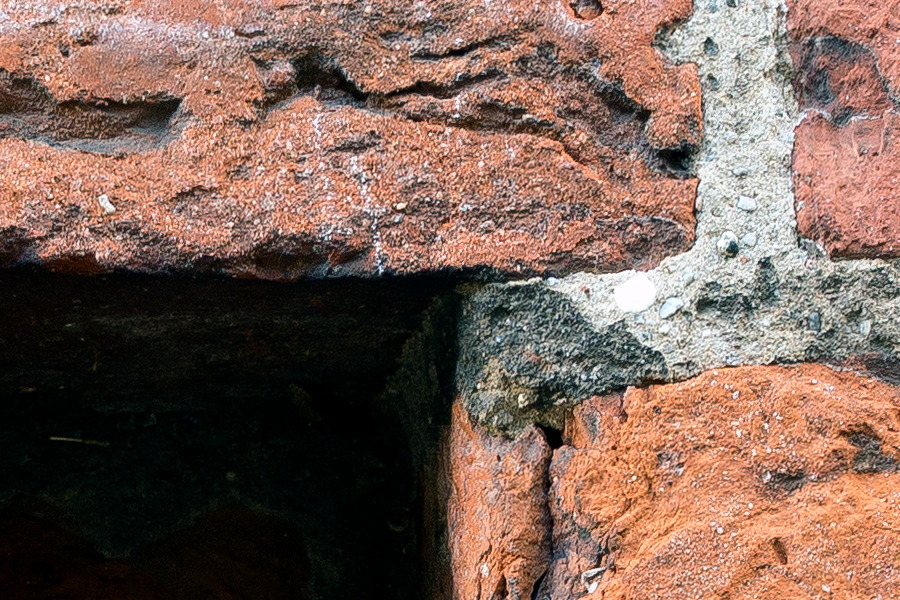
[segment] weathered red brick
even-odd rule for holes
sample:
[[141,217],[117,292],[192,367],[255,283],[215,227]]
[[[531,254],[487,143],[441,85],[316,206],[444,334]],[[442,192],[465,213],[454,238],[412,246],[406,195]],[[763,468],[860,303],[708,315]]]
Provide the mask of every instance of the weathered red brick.
[[699,82],[694,67],[669,65],[651,44],[658,29],[690,14],[691,0],[602,3],[588,1],[516,2],[322,3],[257,0],[225,2],[115,0],[4,5],[0,35],[0,256],[3,262],[29,262],[69,271],[203,269],[274,278],[488,267],[506,272],[551,272],[577,268],[605,270],[647,265],[689,246],[693,238],[693,201],[697,181],[672,175],[669,156],[697,144],[701,135]]
[[629,390],[621,397],[596,398],[580,407],[568,427],[569,444],[556,452],[551,465],[554,563],[540,597],[571,598],[593,591],[605,600],[641,597],[647,599],[840,597],[897,598],[900,576],[895,559],[900,551],[900,489],[897,474],[900,443],[900,390],[854,373],[839,373],[818,364],[793,367],[745,367],[710,372],[684,383]]
[[536,429],[529,430],[515,440],[494,437],[477,425],[473,425],[461,404],[454,405],[449,449],[451,491],[448,509],[448,520],[454,600],[491,600],[502,598],[513,600],[529,600],[536,585],[549,566],[550,526],[547,498],[547,473],[551,452],[542,434]]
[[796,87],[801,107],[807,114],[796,130],[793,166],[797,200],[798,223],[801,234],[824,244],[833,256],[842,258],[869,257],[900,258],[900,149],[896,141],[900,128],[896,100],[900,83],[900,47],[896,42],[900,33],[900,2],[877,0],[821,3],[808,0],[790,0],[788,4],[793,56],[797,67]]

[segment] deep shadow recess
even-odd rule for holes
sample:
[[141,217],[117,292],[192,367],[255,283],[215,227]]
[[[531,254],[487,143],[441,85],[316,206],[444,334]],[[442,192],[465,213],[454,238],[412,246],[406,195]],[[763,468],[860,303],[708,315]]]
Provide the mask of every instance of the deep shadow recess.
[[0,275],[0,481],[0,557],[0,598],[105,598],[230,599],[435,598],[447,576],[441,515],[437,451],[452,391],[457,303],[449,281],[413,279],[282,284],[234,280],[122,276],[90,277],[8,272]]

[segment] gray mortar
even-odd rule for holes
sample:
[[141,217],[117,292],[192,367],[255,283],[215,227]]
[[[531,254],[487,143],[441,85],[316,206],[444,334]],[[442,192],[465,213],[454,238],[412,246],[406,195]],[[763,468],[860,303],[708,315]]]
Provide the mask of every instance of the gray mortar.
[[[691,251],[665,260],[647,275],[658,291],[650,308],[639,312],[623,312],[614,300],[614,288],[635,276],[635,271],[603,275],[580,273],[563,278],[489,285],[471,292],[465,305],[460,335],[459,389],[466,406],[479,421],[498,432],[513,433],[534,421],[559,428],[564,409],[585,399],[627,385],[684,379],[717,367],[868,357],[883,376],[900,378],[895,361],[900,352],[900,264],[896,261],[830,261],[821,247],[797,236],[790,168],[794,129],[800,118],[791,87],[791,63],[786,51],[786,8],[781,0],[740,0],[734,8],[719,0],[695,0],[695,13],[688,22],[660,37],[659,47],[675,61],[698,63],[704,93],[705,139],[696,159],[696,172],[700,180],[697,203],[697,241]],[[728,259],[716,246],[727,231],[741,240],[737,256]],[[660,317],[660,308],[668,298],[679,298],[685,305],[669,318]],[[737,205],[741,195],[754,199],[756,210],[741,210]]]

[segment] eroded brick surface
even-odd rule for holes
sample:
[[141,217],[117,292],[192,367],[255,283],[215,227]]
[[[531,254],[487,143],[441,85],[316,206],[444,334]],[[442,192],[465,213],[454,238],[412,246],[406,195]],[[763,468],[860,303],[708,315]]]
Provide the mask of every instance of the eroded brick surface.
[[534,427],[514,441],[493,437],[479,426],[472,424],[464,408],[458,403],[454,406],[449,452],[451,492],[448,507],[449,544],[452,558],[453,600],[493,600],[501,598],[512,600],[528,600],[549,567],[550,529],[546,477],[551,451],[542,434]]
[[793,56],[797,71],[795,84],[801,109],[807,112],[796,132],[794,163],[799,228],[801,234],[823,243],[835,258],[900,257],[900,153],[896,140],[900,129],[897,101],[900,84],[900,2],[875,0],[823,3],[807,0],[788,1]]
[[188,268],[217,269],[272,278],[487,267],[506,272],[556,272],[571,269],[610,270],[646,265],[687,248],[693,239],[693,200],[696,183],[679,172],[682,153],[701,138],[700,92],[695,67],[669,65],[651,44],[659,29],[689,15],[691,0],[616,2],[299,2],[256,0],[218,2],[114,0],[110,2],[0,2],[0,249],[6,262],[34,262],[69,271]]
[[[578,407],[566,425],[563,446],[553,451],[546,479],[552,534],[550,567],[532,598],[558,600],[584,597],[609,599],[784,598],[900,598],[900,572],[895,561],[900,549],[900,473],[900,389],[853,372],[840,373],[822,365],[808,364],[794,367],[744,367],[712,371],[682,383],[628,389],[625,393],[596,397]],[[519,506],[478,493],[479,524],[496,524],[492,538],[499,543],[523,527],[497,527],[517,522],[526,514]],[[521,441],[478,443],[497,456],[494,464],[513,466],[519,462]],[[525,490],[536,477],[532,470],[507,468],[503,486],[509,490]],[[464,564],[476,564],[479,549],[456,547],[456,558]],[[538,555],[538,538],[516,537],[533,545],[520,555]],[[492,573],[514,562],[508,554]],[[542,520],[532,518],[535,527],[544,527]],[[457,581],[468,581],[459,570]]]
[[[763,598],[816,597],[824,593],[839,597],[899,598],[900,576],[895,559],[900,548],[900,491],[897,471],[900,394],[897,389],[853,374],[841,374],[815,364],[793,368],[753,367],[713,371],[685,383],[628,390],[618,402],[600,398],[580,408],[573,419],[572,445],[556,453],[551,468],[555,556],[564,547],[570,559],[557,562],[549,578],[551,598],[565,598],[594,589],[601,598]],[[608,569],[594,578],[582,576],[597,568]]]

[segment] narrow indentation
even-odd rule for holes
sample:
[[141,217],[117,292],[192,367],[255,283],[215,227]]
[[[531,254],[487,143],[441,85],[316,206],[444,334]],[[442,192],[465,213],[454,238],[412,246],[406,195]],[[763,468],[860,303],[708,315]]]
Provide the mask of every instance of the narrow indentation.
[[240,26],[235,28],[234,32],[237,37],[248,39],[253,39],[266,36],[267,34],[266,30],[261,25],[248,25],[246,26]]
[[499,581],[491,597],[491,600],[505,600],[508,598],[508,594],[507,581],[505,576],[502,576]]
[[507,35],[493,36],[454,48],[441,51],[429,51],[425,50],[411,53],[410,57],[415,60],[428,61],[438,61],[450,58],[455,58],[466,57],[470,55],[475,54],[480,50],[488,48],[504,48],[512,45],[513,39]]
[[180,99],[166,98],[128,102],[120,102],[103,99],[56,101],[49,91],[32,78],[14,76],[5,71],[0,71],[0,138],[18,138],[92,153],[116,155],[142,153],[161,147],[178,136],[177,117],[181,103]]
[[542,433],[549,447],[554,450],[561,448],[564,444],[563,432],[561,430],[551,427],[542,425],[538,425],[538,428]]
[[541,575],[535,582],[531,595],[531,600],[538,600],[540,596],[541,588],[549,572],[550,571],[545,571]]
[[786,547],[783,541],[780,538],[776,537],[770,540],[770,542],[778,560],[781,565],[788,565],[788,556]]
[[682,145],[677,148],[657,150],[656,155],[660,162],[661,169],[669,174],[678,178],[687,178],[691,176],[694,164],[696,148],[686,145]]
[[330,152],[345,152],[353,154],[361,154],[367,151],[380,148],[384,141],[380,133],[376,131],[372,130],[370,131],[357,133],[339,141],[338,143],[328,149]]
[[498,80],[504,77],[503,72],[495,69],[490,69],[482,73],[466,76],[457,77],[451,84],[440,84],[429,81],[420,81],[411,86],[394,91],[387,95],[388,98],[409,95],[429,96],[440,99],[449,99],[468,89],[484,83]]
[[312,96],[326,104],[335,106],[350,105],[360,106],[365,104],[369,97],[348,75],[334,59],[319,52],[312,52],[296,59],[293,63],[297,73],[296,80],[299,96]]
[[301,97],[313,98],[329,108],[339,108],[347,106],[363,109],[370,108],[371,94],[362,90],[335,59],[317,50],[312,50],[290,60],[267,60],[254,58],[258,73],[263,84],[265,93],[259,104],[263,112],[269,112],[283,108]]
[[767,486],[774,491],[781,494],[790,494],[802,488],[807,483],[807,475],[803,472],[778,472],[776,473],[769,473],[765,480]]

